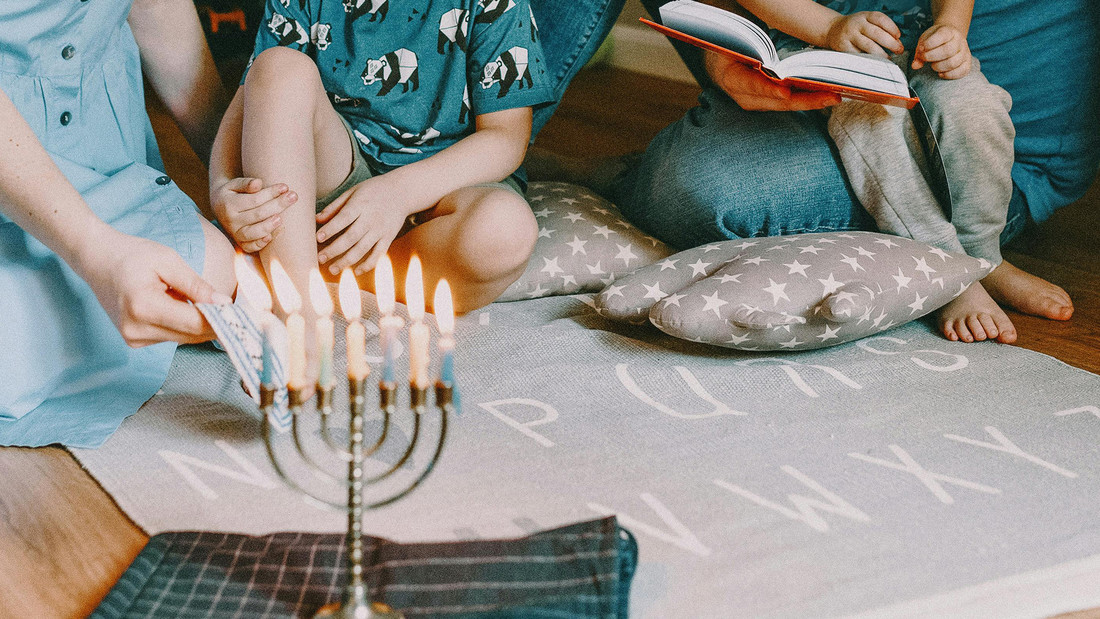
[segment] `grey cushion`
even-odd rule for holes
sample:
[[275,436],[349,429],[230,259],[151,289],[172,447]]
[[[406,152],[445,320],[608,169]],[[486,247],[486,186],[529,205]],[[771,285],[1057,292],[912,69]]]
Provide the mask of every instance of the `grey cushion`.
[[990,262],[947,252],[913,240],[870,232],[812,234],[727,241],[687,250],[642,268],[602,290],[595,305],[603,316],[636,323],[651,322],[666,333],[684,339],[744,350],[812,349],[834,345],[874,334],[923,316],[941,307],[992,270]]
[[656,239],[645,234],[624,220],[617,208],[588,189],[566,183],[540,182],[530,184],[527,197],[539,224],[539,235],[536,247],[524,274],[505,291],[498,301],[512,301],[545,296],[599,291],[618,277],[671,254],[673,250]]

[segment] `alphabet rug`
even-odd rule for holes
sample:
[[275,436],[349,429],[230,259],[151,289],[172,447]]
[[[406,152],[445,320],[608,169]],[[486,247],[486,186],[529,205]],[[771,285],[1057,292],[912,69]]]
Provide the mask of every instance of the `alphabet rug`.
[[[366,532],[408,542],[512,537],[613,513],[640,543],[640,565],[631,590],[632,617],[970,616],[1033,617],[1100,605],[1100,377],[1012,345],[949,343],[920,322],[835,348],[786,354],[737,352],[678,341],[651,328],[609,322],[594,313],[589,295],[495,304],[459,319],[456,366],[463,413],[451,419],[446,449],[434,473],[406,499],[366,515]],[[207,530],[259,534],[281,531],[343,531],[345,515],[288,488],[270,466],[259,432],[260,418],[224,354],[207,347],[181,348],[165,388],[99,449],[72,451],[131,519],[150,534],[172,530]],[[411,429],[409,415],[400,415],[369,474],[400,458]],[[337,502],[342,492],[297,463],[287,472]],[[290,435],[276,433],[278,455],[292,462]],[[438,428],[438,414],[428,414],[420,431],[430,438]],[[340,474],[345,464],[323,453],[317,463]],[[319,447],[316,425],[309,425],[303,447]],[[430,454],[424,440],[411,459],[422,466]],[[368,340],[369,361],[377,369],[377,337]],[[367,325],[376,336],[376,314]],[[367,430],[379,430],[377,414]]]

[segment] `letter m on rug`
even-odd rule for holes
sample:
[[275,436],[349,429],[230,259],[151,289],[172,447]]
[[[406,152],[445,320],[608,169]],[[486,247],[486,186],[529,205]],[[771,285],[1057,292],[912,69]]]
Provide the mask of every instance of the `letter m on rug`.
[[218,494],[196,474],[196,468],[263,489],[272,489],[276,487],[276,483],[266,476],[237,450],[225,441],[217,440],[214,444],[240,468],[235,470],[188,455],[168,450],[162,450],[158,452],[161,458],[176,470],[193,489],[209,500],[217,500]]
[[792,493],[788,495],[788,500],[794,505],[795,509],[773,502],[743,488],[719,479],[713,480],[715,485],[728,491],[781,514],[790,519],[800,521],[817,531],[825,532],[829,531],[829,524],[819,512],[826,512],[842,516],[860,522],[870,522],[870,516],[844,500],[792,466],[784,465],[782,470],[825,499],[814,498]]

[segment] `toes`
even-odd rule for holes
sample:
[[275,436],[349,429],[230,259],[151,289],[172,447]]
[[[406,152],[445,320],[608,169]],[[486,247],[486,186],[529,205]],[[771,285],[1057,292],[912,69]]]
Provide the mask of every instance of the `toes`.
[[994,319],[990,314],[984,313],[980,313],[977,317],[987,337],[991,339],[997,338],[999,334],[999,329],[998,329]]
[[969,343],[974,341],[974,338],[968,328],[964,320],[960,319],[955,321],[954,324],[955,329],[962,341]]
[[959,337],[954,327],[953,321],[948,320],[941,323],[941,328],[944,335],[948,340],[953,341],[958,341]]
[[971,315],[966,318],[966,324],[970,331],[976,341],[983,341],[987,339],[987,335],[977,315]]

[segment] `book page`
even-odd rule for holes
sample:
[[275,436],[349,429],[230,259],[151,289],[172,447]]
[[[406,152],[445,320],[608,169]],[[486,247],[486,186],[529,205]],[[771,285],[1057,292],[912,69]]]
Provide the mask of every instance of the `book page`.
[[740,16],[722,9],[690,0],[677,0],[661,6],[660,11],[662,23],[666,26],[727,49],[760,60],[766,67],[773,67],[779,62],[778,55],[772,42],[765,32],[755,24]]
[[833,83],[885,93],[901,97],[908,97],[909,91],[907,80],[899,67],[888,60],[874,56],[816,49],[793,53],[781,61],[776,71],[781,78],[793,77]]

